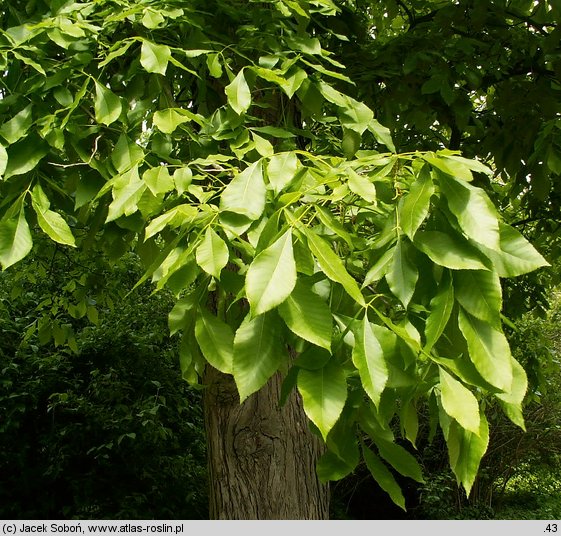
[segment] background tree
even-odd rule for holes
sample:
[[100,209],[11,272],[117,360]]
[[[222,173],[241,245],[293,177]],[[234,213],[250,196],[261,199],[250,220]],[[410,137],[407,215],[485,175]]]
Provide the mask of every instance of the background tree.
[[[211,485],[211,516],[231,518],[322,518],[328,514],[326,482],[349,475],[362,457],[375,479],[399,506],[406,505],[394,473],[422,482],[422,468],[397,439],[392,423],[398,422],[399,435],[415,446],[418,430],[417,401],[428,399],[432,435],[442,429],[455,478],[469,492],[489,440],[486,399],[495,399],[515,425],[524,426],[521,408],[527,384],[524,368],[512,357],[502,326],[502,279],[528,273],[548,263],[497,211],[490,196],[477,184],[496,184],[491,168],[436,145],[423,152],[400,141],[400,152],[368,103],[368,83],[345,68],[348,36],[336,29],[341,7],[329,0],[256,2],[106,1],[75,3],[58,0],[4,6],[0,45],[2,80],[0,262],[5,270],[31,253],[34,233],[40,229],[63,247],[77,246],[95,257],[100,249],[115,260],[132,249],[146,267],[138,285],[150,279],[157,291],[167,287],[178,300],[168,316],[171,333],[182,333],[180,360],[183,375],[191,384],[204,384]],[[407,22],[388,11],[367,8],[372,29],[389,17],[396,36]],[[414,14],[402,5],[411,28]],[[456,132],[457,121],[440,123]],[[327,449],[314,468],[323,443]]]

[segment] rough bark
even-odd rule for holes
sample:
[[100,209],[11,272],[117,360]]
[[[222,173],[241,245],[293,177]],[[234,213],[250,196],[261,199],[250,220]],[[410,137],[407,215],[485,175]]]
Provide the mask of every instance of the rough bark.
[[327,486],[320,483],[315,472],[315,464],[322,451],[321,441],[310,432],[299,395],[294,391],[284,406],[280,408],[278,402],[282,378],[278,372],[259,392],[252,395],[241,405],[232,377],[221,373],[208,366],[205,376],[205,421],[207,440],[209,475],[210,519],[264,520],[303,519],[329,519],[329,491]]

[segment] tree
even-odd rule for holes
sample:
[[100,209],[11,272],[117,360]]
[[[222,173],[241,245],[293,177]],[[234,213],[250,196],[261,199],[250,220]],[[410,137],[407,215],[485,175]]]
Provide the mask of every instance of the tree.
[[204,387],[211,482],[211,515],[218,518],[325,518],[328,511],[327,482],[345,477],[363,459],[380,486],[404,509],[406,504],[393,472],[422,482],[422,470],[410,452],[396,441],[393,423],[398,421],[400,434],[414,447],[418,428],[417,400],[429,398],[432,431],[442,428],[457,481],[469,492],[489,439],[484,399],[494,397],[514,424],[524,427],[521,409],[527,383],[524,370],[512,356],[502,329],[502,278],[514,277],[547,265],[543,257],[500,216],[491,199],[475,180],[492,181],[493,171],[479,160],[467,159],[452,149],[433,147],[423,153],[416,147],[397,152],[390,134],[366,103],[364,87],[344,70],[346,37],[335,24],[342,8],[330,0],[216,1],[106,0],[80,2],[37,1],[3,6],[0,45],[2,76],[0,169],[1,173],[0,263],[6,270],[33,251],[33,233],[42,231],[63,247],[78,247],[95,257],[99,248],[115,259],[132,249],[147,267],[139,283],[151,280],[157,291],[168,287],[178,299],[169,316],[170,331],[182,334],[180,364],[185,380]]

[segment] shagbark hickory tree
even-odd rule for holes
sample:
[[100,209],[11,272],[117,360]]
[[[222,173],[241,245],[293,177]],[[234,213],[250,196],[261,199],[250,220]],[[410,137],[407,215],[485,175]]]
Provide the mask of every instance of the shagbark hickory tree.
[[419,426],[418,403],[428,399],[432,435],[440,427],[447,444],[451,469],[468,494],[490,436],[484,410],[487,399],[495,398],[512,421],[523,428],[521,406],[526,390],[525,370],[512,358],[501,324],[501,278],[518,276],[548,264],[515,229],[504,223],[486,193],[472,184],[473,174],[491,174],[486,166],[450,150],[396,153],[389,131],[357,97],[356,86],[327,44],[347,39],[325,24],[340,12],[332,0],[195,0],[93,1],[39,0],[11,3],[0,8],[0,84],[0,262],[6,270],[33,251],[33,234],[43,232],[62,247],[79,247],[96,255],[99,247],[113,259],[132,249],[146,265],[145,280],[172,291],[178,299],[168,318],[171,333],[181,333],[180,364],[184,379],[205,389],[212,518],[325,518],[328,514],[327,482],[349,475],[362,460],[383,489],[404,509],[406,504],[395,474],[422,481],[422,469],[398,438],[415,445]]

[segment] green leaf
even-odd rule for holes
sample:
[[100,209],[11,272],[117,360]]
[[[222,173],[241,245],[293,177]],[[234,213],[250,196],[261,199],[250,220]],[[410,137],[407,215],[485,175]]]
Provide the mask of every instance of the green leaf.
[[6,151],[6,150],[2,144],[0,144],[0,179],[1,179],[6,169],[8,160],[8,155]]
[[298,280],[292,292],[284,302],[280,304],[278,311],[286,324],[291,331],[302,338],[314,344],[327,350],[331,350],[331,342],[333,325],[333,321],[330,309],[324,301],[305,284]]
[[364,288],[372,283],[380,280],[386,275],[392,264],[394,257],[395,251],[395,247],[392,247],[383,254],[371,268],[367,271],[362,287]]
[[20,210],[17,218],[7,219],[0,221],[0,263],[4,270],[21,260],[32,250],[32,239],[28,223],[25,218],[23,206]]
[[435,263],[442,266],[455,270],[469,269],[476,270],[489,270],[486,265],[487,259],[476,249],[465,240],[458,236],[448,234],[438,231],[419,231],[415,234],[413,243]]
[[382,144],[386,146],[391,152],[396,152],[396,148],[392,139],[390,130],[386,127],[380,124],[376,119],[372,119],[368,125],[368,129],[374,136],[377,141]]
[[380,456],[402,475],[411,478],[420,483],[424,483],[424,479],[422,474],[422,470],[415,457],[404,448],[396,443],[384,440],[377,440],[374,438],[376,445],[378,448]]
[[236,332],[234,340],[233,373],[240,397],[240,403],[253,393],[260,389],[278,369],[286,356],[286,350],[280,337],[278,316],[272,311],[253,318],[246,317]]
[[522,409],[522,403],[526,394],[528,386],[528,382],[526,373],[523,367],[512,357],[512,363],[513,379],[511,387],[507,393],[500,393],[496,395],[503,410],[510,420],[524,431],[526,431]]
[[386,279],[393,294],[399,298],[406,309],[415,291],[415,288],[419,275],[417,267],[410,261],[408,254],[409,244],[399,239],[394,251],[392,263],[390,268],[386,275]]
[[500,280],[498,274],[489,271],[473,270],[463,270],[454,272],[454,286],[456,299],[465,310],[475,317],[481,320],[489,323],[497,327],[501,325],[500,314],[502,303],[502,292]]
[[32,105],[30,104],[19,112],[11,119],[2,124],[0,130],[0,134],[10,145],[16,142],[25,136],[32,124]]
[[221,372],[227,374],[231,374],[233,370],[234,332],[230,326],[209,312],[204,308],[199,308],[195,326],[195,335],[203,355],[209,364]]
[[290,294],[294,288],[297,276],[292,244],[292,231],[290,227],[283,235],[270,246],[258,254],[249,267],[246,277],[246,293],[253,315],[259,315],[275,307],[284,301]]
[[320,267],[327,277],[333,281],[340,283],[349,295],[358,303],[363,306],[365,305],[364,298],[357,283],[347,271],[338,255],[332,250],[327,242],[307,227],[302,228],[307,238],[309,247]]
[[328,363],[331,358],[331,351],[314,345],[310,345],[301,353],[293,363],[295,367],[308,370],[315,370],[323,368]]
[[441,367],[439,367],[440,378],[441,400],[442,406],[445,412],[459,423],[464,428],[476,434],[479,434],[480,422],[479,404],[473,393],[460,382],[455,379]]
[[355,366],[358,370],[362,385],[365,391],[378,408],[381,395],[385,388],[389,377],[388,368],[384,356],[384,352],[368,319],[365,313],[362,323],[354,330],[355,342],[352,353],[352,359]]
[[434,345],[442,335],[450,318],[454,303],[454,288],[452,284],[452,280],[448,271],[446,271],[440,283],[437,294],[431,299],[430,306],[430,312],[426,322],[425,331],[425,352],[429,353]]
[[355,469],[356,465],[349,464],[347,461],[342,459],[334,453],[330,451],[326,451],[319,459],[316,466],[316,472],[320,482],[325,483],[332,481],[336,481],[340,480],[351,473]]
[[412,240],[419,227],[426,218],[429,212],[431,198],[434,193],[435,189],[430,173],[425,165],[421,171],[417,179],[412,184],[409,193],[400,199],[399,208],[399,220],[401,228],[406,235]]
[[500,236],[500,250],[496,251],[485,249],[485,253],[491,260],[495,269],[500,277],[515,277],[535,270],[541,267],[551,266],[522,235],[514,228],[500,222],[499,228]]
[[347,169],[348,179],[348,184],[351,191],[352,191],[360,197],[369,202],[375,204],[377,197],[377,192],[373,183],[366,177],[359,174],[351,168]]
[[347,386],[344,370],[332,360],[320,370],[309,370],[301,369],[298,374],[297,385],[299,391],[302,396],[304,410],[309,419],[316,425],[325,440],[342,413],[347,397]]
[[439,173],[439,181],[441,194],[445,197],[450,211],[455,215],[462,230],[466,236],[492,250],[499,250],[499,226],[498,215],[492,202],[484,191],[465,182]]
[[163,75],[165,75],[168,63],[171,57],[171,49],[166,45],[159,45],[146,40],[143,40],[141,48],[141,52],[140,63],[148,73],[157,73]]
[[48,152],[46,145],[40,138],[33,135],[24,139],[9,147],[7,163],[3,178],[7,179],[13,176],[22,175],[33,170]]
[[147,187],[145,183],[141,180],[138,174],[138,165],[131,169],[120,176],[112,191],[113,200],[109,207],[106,223],[114,220],[122,216],[129,216],[138,210],[138,203]]
[[37,220],[42,230],[53,240],[58,243],[71,246],[75,246],[75,239],[69,226],[60,214],[51,210],[41,211],[36,209]]
[[296,174],[299,164],[298,158],[294,152],[285,152],[281,153],[278,153],[270,157],[267,167],[267,175],[270,183],[276,193],[280,193],[285,188],[292,182]]
[[249,108],[251,104],[251,93],[242,69],[228,86],[226,86],[225,90],[230,107],[239,115],[245,113]]
[[492,385],[505,392],[509,392],[513,380],[512,359],[510,349],[504,334],[492,325],[476,318],[465,312],[460,307],[459,318],[459,327],[467,342],[469,351],[469,358],[483,378]]
[[374,119],[372,110],[364,104],[349,97],[345,96],[345,104],[339,115],[340,122],[343,127],[356,131],[357,133],[362,134],[369,126]]
[[220,275],[223,268],[227,265],[229,258],[229,251],[227,245],[214,230],[208,227],[203,240],[196,250],[196,260],[198,265],[207,273],[220,280]]
[[166,193],[174,189],[175,185],[174,181],[170,175],[167,166],[158,166],[145,171],[142,178],[152,193],[155,195]]
[[467,495],[469,495],[477,474],[481,460],[487,449],[489,441],[489,429],[487,421],[484,414],[480,415],[480,426],[477,434],[469,431],[463,428],[455,421],[451,421],[447,434],[445,434],[449,455],[450,465],[456,477],[458,483],[463,485]]
[[203,127],[204,122],[204,118],[201,116],[183,108],[168,108],[166,109],[156,111],[153,116],[153,123],[162,133],[169,134],[173,133],[181,124],[193,121]]
[[141,147],[129,139],[123,132],[120,136],[111,154],[111,160],[116,169],[121,173],[129,170],[140,163],[144,157],[144,153]]
[[244,216],[252,220],[257,220],[262,214],[265,208],[266,194],[266,188],[263,176],[262,162],[259,160],[249,166],[232,180],[226,187],[222,193],[220,201],[220,209],[223,211],[233,212]]
[[352,250],[354,247],[352,236],[346,230],[343,224],[338,221],[335,217],[330,210],[319,205],[315,205],[314,208],[319,219],[326,228],[333,232],[344,240]]
[[94,104],[95,117],[97,122],[102,124],[109,125],[116,121],[120,116],[122,109],[121,101],[118,96],[114,94],[111,90],[101,84],[96,80],[93,81],[95,82],[96,94]]
[[405,511],[405,499],[401,490],[393,475],[383,462],[369,449],[363,446],[363,456],[366,463],[367,467],[375,480],[385,492],[389,495],[393,502]]

